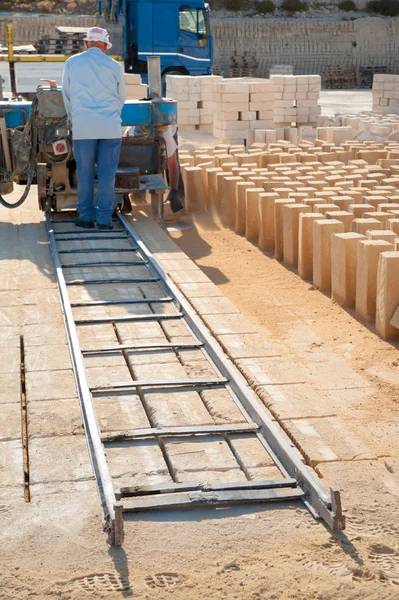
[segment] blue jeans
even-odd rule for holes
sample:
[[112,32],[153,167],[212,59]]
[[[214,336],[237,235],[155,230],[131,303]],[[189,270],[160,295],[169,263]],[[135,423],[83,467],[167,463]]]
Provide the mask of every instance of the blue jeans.
[[[114,194],[115,176],[118,165],[121,145],[121,139],[96,139],[73,140],[74,157],[76,161],[78,182],[78,209],[79,218],[85,221],[95,221],[99,224],[107,224],[111,223],[114,206]],[[94,182],[95,164],[97,164],[98,192],[97,190],[96,207],[94,201]]]

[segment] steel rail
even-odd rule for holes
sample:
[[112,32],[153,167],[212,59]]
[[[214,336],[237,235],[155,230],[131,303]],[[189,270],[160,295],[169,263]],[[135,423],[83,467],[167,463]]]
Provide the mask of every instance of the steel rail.
[[63,316],[69,342],[70,351],[83,420],[88,448],[96,480],[103,512],[103,528],[108,534],[111,544],[121,545],[123,541],[123,528],[122,505],[117,502],[100,435],[97,417],[87,379],[82,355],[66,284],[58,251],[52,222],[48,213],[45,214],[47,232],[49,237],[51,254],[54,262]]
[[304,500],[309,509],[315,517],[323,519],[332,530],[339,531],[345,529],[345,518],[342,512],[340,494],[336,488],[330,488],[330,493],[323,487],[314,475],[309,472],[307,468],[293,451],[253,392],[249,389],[246,381],[233,364],[229,361],[216,341],[208,332],[205,326],[188,301],[175,284],[154,258],[134,229],[130,221],[123,215],[118,213],[118,217],[134,241],[140,253],[147,261],[149,271],[159,278],[159,284],[164,287],[165,293],[175,298],[181,311],[197,339],[205,344],[209,355],[225,378],[229,380],[229,385],[234,392],[253,421],[260,426],[262,434],[291,477],[295,478],[305,494]]

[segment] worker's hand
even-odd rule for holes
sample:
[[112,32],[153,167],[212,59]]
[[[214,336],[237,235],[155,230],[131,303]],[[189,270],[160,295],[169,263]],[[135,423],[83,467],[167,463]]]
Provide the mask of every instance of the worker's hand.
[[179,212],[179,211],[183,209],[183,205],[179,199],[178,190],[170,190],[170,191],[166,200],[170,202],[171,209],[173,213]]

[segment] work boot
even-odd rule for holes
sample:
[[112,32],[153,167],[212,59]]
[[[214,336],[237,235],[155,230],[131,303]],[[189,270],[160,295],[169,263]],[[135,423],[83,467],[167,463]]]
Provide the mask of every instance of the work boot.
[[79,218],[78,217],[75,221],[75,225],[78,227],[89,229],[93,229],[95,228],[95,224],[94,221],[86,221]]
[[170,190],[170,191],[166,200],[170,202],[171,209],[173,213],[176,213],[180,211],[184,208],[178,196],[178,190]]
[[113,227],[112,223],[109,223],[105,224],[97,224],[98,229],[101,230],[112,230],[113,228]]

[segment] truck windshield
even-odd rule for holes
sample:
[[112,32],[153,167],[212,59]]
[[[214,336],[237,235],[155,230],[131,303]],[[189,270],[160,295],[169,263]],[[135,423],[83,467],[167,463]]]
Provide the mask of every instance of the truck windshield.
[[179,12],[179,25],[181,30],[196,34],[200,37],[206,36],[207,32],[205,18],[204,13],[201,9],[181,8]]

